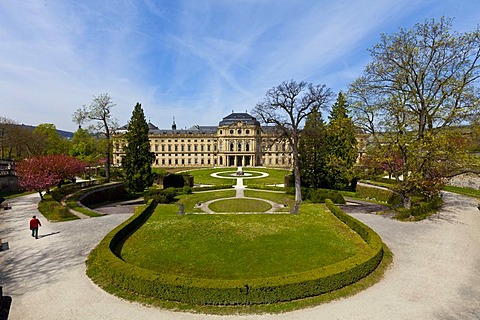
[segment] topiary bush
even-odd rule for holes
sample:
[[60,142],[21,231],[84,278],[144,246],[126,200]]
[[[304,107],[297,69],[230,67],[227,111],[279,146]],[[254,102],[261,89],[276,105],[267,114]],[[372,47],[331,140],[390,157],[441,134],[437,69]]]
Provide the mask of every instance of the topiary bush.
[[170,173],[163,176],[162,184],[165,189],[168,188],[181,188],[185,186],[192,187],[194,186],[194,177],[191,175]]

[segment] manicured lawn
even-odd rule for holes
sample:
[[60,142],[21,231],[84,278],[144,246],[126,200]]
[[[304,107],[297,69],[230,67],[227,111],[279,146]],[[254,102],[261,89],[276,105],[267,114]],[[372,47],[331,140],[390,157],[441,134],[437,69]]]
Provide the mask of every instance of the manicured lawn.
[[79,219],[79,217],[70,213],[68,209],[59,202],[54,199],[51,194],[45,194],[42,201],[40,201],[38,205],[38,209],[47,220],[52,221],[67,221],[72,220]]
[[177,205],[159,205],[148,221],[126,240],[121,253],[123,259],[127,262],[145,268],[168,274],[202,278],[235,279],[247,279],[285,275],[301,272],[331,264],[348,258],[365,249],[366,245],[358,235],[338,220],[322,205],[305,204],[301,206],[299,215],[285,214],[234,214],[224,215],[198,214],[177,215]]
[[459,194],[480,198],[480,190],[473,189],[471,188],[467,188],[452,186],[445,186],[443,189],[443,190]]
[[219,198],[228,198],[235,197],[236,191],[233,189],[229,189],[225,190],[218,190],[203,192],[195,193],[191,195],[182,195],[177,198],[179,199],[178,203],[184,205],[184,212],[203,212],[200,210],[194,209],[195,204],[200,203]]
[[234,212],[264,212],[272,208],[271,204],[261,200],[240,198],[231,199],[219,200],[210,204],[209,208],[215,212],[225,213]]
[[294,196],[292,195],[288,195],[284,192],[276,192],[257,190],[253,190],[246,189],[244,192],[245,197],[260,198],[261,198],[275,202],[281,204],[285,204],[293,206],[294,204]]
[[[252,168],[248,167],[243,169],[245,173],[252,172],[253,176],[251,177],[245,176],[243,179],[245,185],[254,184],[268,185],[271,184],[280,184],[284,183],[284,177],[290,173],[290,170],[265,168]],[[228,177],[228,175],[236,173],[237,168],[217,168],[215,169],[201,169],[188,171],[188,174],[194,175],[194,183],[199,184],[214,185],[229,184],[236,185],[236,178],[216,178],[211,176],[212,173],[222,173],[222,176]],[[269,176],[262,178],[254,178],[260,175],[255,172],[261,172],[268,173]]]

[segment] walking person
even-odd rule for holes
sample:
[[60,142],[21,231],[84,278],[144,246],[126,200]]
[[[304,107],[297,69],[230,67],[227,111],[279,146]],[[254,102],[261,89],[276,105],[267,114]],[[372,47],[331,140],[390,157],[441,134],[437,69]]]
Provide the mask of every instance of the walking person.
[[41,224],[40,220],[34,215],[30,221],[30,229],[32,232],[32,237],[35,237],[35,239],[38,239],[38,229]]

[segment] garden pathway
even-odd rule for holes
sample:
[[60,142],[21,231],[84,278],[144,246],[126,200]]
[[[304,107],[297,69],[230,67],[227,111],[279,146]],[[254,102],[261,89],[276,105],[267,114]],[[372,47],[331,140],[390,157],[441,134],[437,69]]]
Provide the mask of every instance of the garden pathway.
[[[243,183],[243,178],[236,177],[236,183],[234,187],[236,191],[236,195],[235,198],[239,198],[250,199],[260,200],[269,203],[272,207],[268,210],[263,213],[276,213],[277,209],[283,208],[283,205],[277,203],[269,200],[257,198],[249,197],[245,197],[244,192],[246,188]],[[204,213],[211,214],[223,214],[221,213],[215,212],[210,209],[209,206],[212,203],[220,200],[233,199],[231,198],[219,198],[213,200],[207,201],[200,204],[198,206]],[[240,212],[236,213],[230,212],[226,214],[249,214],[245,212]],[[285,214],[285,211],[280,213]],[[256,211],[255,214],[259,214]]]
[[[38,195],[34,194],[17,198],[11,201],[13,209],[0,212],[0,238],[8,244],[8,250],[0,252],[0,281],[4,295],[12,297],[9,320],[58,320],[79,319],[85,320],[178,319],[290,319],[431,319],[448,320],[457,319],[480,320],[480,216],[477,200],[445,192],[445,204],[441,212],[421,222],[405,223],[373,214],[355,213],[355,209],[350,210],[353,215],[376,230],[395,255],[393,264],[381,282],[354,296],[315,307],[277,315],[216,316],[167,311],[144,306],[117,298],[98,288],[85,274],[85,260],[88,254],[109,231],[129,217],[129,213],[123,213],[59,223],[50,223],[37,211]],[[32,239],[27,223],[33,214],[38,215],[43,225],[40,230],[40,240]]]

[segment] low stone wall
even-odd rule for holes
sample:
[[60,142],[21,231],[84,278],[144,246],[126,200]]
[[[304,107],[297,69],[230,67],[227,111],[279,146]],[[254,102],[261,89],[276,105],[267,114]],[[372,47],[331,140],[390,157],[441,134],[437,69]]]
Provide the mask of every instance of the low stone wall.
[[20,190],[20,188],[17,177],[12,175],[7,175],[9,176],[0,176],[0,192],[12,192]]
[[479,190],[480,188],[480,174],[472,173],[465,173],[456,176],[450,179],[447,183],[447,185],[459,187],[469,188]]
[[125,199],[126,193],[125,188],[123,183],[115,183],[113,184],[105,185],[88,191],[80,196],[78,199],[81,204],[87,206],[100,203],[107,201],[119,201]]

